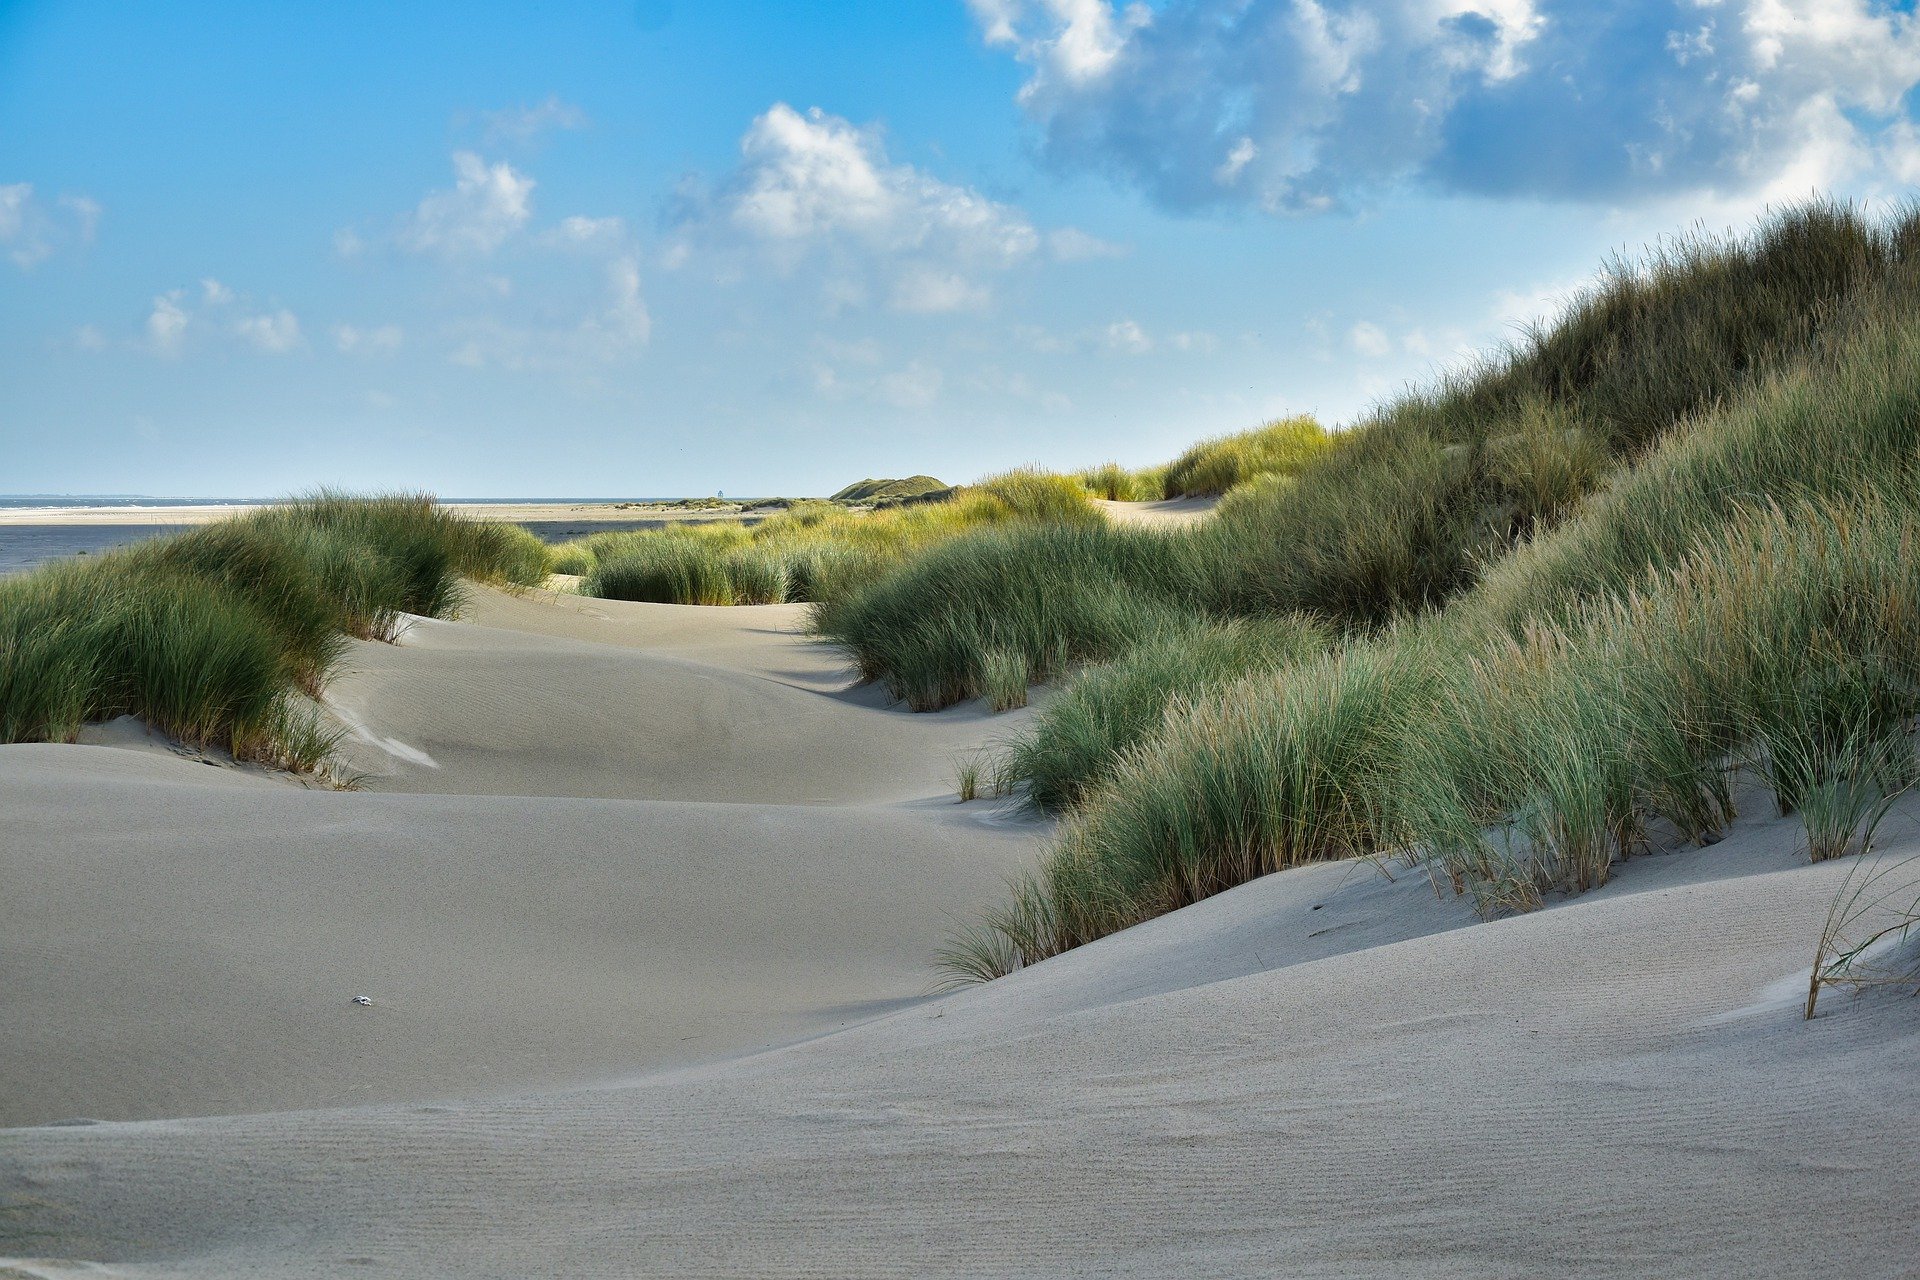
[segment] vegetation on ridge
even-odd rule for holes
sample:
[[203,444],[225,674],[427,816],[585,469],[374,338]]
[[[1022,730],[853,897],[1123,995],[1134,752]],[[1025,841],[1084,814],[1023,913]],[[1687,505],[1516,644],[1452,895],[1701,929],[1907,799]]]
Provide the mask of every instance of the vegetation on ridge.
[[800,502],[756,525],[721,522],[655,530],[597,534],[556,549],[555,564],[559,571],[584,574],[583,593],[617,599],[684,604],[721,605],[830,601],[846,595],[915,556],[967,531],[1026,524],[1076,527],[1100,520],[1079,486],[1067,478],[1029,471],[1015,471],[969,486],[943,501],[894,503],[869,512],[854,512],[828,501]]
[[[1730,772],[1748,769],[1805,821],[1816,856],[1846,847],[1876,800],[1912,779],[1906,721],[1920,706],[1914,648],[1915,458],[1920,457],[1920,220],[1875,226],[1850,209],[1818,204],[1780,213],[1749,238],[1683,241],[1613,271],[1551,327],[1433,392],[1400,399],[1344,435],[1294,483],[1244,495],[1207,527],[1170,535],[1155,564],[1134,569],[1117,591],[1154,615],[1141,636],[1162,635],[1168,604],[1209,626],[1235,616],[1309,614],[1345,634],[1328,652],[1260,670],[1224,672],[1168,697],[1161,723],[1085,775],[1045,866],[948,955],[958,974],[989,977],[1284,866],[1319,858],[1400,854],[1432,863],[1486,911],[1531,907],[1549,892],[1591,888],[1658,827],[1709,840],[1731,814]],[[962,581],[937,599],[912,567],[844,603],[840,635],[879,678],[930,688],[963,660],[931,641],[903,648],[890,621],[933,611],[965,619],[998,588]],[[1140,699],[1112,672],[1086,672],[1058,696],[1090,704]]]
[[461,603],[463,577],[530,585],[546,577],[546,549],[519,527],[463,520],[423,496],[361,498],[325,493],[85,560],[61,562],[0,582],[0,742],[71,741],[83,723],[130,713],[186,743],[229,750],[235,757],[300,770],[322,766],[334,743],[306,695],[317,695],[345,649],[345,637],[388,638],[402,613],[447,616]]

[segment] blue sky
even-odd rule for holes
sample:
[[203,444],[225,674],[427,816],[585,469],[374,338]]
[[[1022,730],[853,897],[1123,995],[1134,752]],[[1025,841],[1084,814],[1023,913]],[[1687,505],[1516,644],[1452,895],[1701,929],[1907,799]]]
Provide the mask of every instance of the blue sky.
[[0,492],[268,494],[326,483],[480,496],[824,492],[866,475],[932,472],[954,481],[1019,464],[1153,463],[1198,438],[1301,410],[1335,423],[1543,314],[1610,254],[1690,226],[1741,226],[1769,204],[1823,190],[1888,203],[1920,179],[1911,90],[1920,82],[1920,29],[1907,9],[1856,0],[1704,0],[1598,5],[1535,0],[1164,0],[983,0],[799,5],[648,0],[544,6],[337,1],[323,5],[0,3]]

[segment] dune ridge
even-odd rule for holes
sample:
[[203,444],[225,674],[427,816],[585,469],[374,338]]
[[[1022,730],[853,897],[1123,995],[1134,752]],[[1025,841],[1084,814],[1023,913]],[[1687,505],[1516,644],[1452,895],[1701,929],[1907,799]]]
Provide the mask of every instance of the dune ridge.
[[[0,935],[11,1036],[1,1046],[0,1223],[0,1273],[39,1277],[1116,1275],[1630,1276],[1904,1274],[1913,1250],[1896,1225],[1920,1211],[1903,1121],[1920,1099],[1912,1002],[1892,991],[1829,999],[1804,1023],[1794,988],[1845,863],[1806,864],[1796,820],[1745,816],[1714,846],[1631,859],[1603,889],[1533,914],[1485,923],[1421,875],[1333,861],[1262,878],[983,986],[928,999],[930,943],[1036,858],[1043,827],[950,799],[938,777],[953,753],[1022,723],[966,707],[918,717],[881,705],[779,608],[695,609],[480,591],[466,623],[417,623],[396,646],[356,649],[334,688],[367,729],[430,756],[435,768],[390,761],[357,793],[310,791],[257,771],[209,768],[151,745],[0,747],[8,926]],[[568,735],[608,747],[630,726],[632,772],[582,770]],[[1909,803],[1882,830],[1889,856],[1920,853],[1920,809]],[[498,760],[483,750],[490,720],[539,707]],[[725,801],[657,798],[703,775],[725,782]]]
[[1604,891],[1542,913],[1476,925],[1446,914],[1417,879],[1388,885],[1363,866],[1329,864],[1260,880],[1000,981],[784,1049],[595,1090],[483,1103],[11,1131],[3,1140],[10,1196],[31,1187],[35,1216],[120,1276],[323,1275],[352,1264],[408,1275],[1407,1275],[1578,1276],[1902,1274],[1911,1244],[1889,1227],[1920,1209],[1898,1120],[1920,1097],[1909,1062],[1915,1033],[1899,998],[1851,1001],[1809,1024],[1786,1002],[1751,1008],[1754,996],[1805,961],[1806,938],[1840,872],[1795,860],[1788,822],[1750,822],[1715,849],[1636,860]]

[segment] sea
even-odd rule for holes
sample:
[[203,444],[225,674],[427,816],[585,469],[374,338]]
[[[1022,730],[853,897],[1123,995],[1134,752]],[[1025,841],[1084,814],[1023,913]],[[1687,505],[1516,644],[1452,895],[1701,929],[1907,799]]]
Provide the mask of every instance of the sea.
[[[0,575],[18,573],[64,557],[93,555],[155,537],[184,532],[188,525],[131,523],[115,525],[75,524],[0,525]],[[269,503],[276,499],[241,497],[168,497],[109,495],[0,495],[0,509],[123,508],[132,513],[152,508],[215,507]],[[658,527],[662,521],[645,519],[589,522],[557,519],[521,521],[522,525],[550,544],[593,533]],[[657,502],[660,498],[498,498],[450,499],[440,499],[447,506],[484,505],[566,506],[620,502]]]

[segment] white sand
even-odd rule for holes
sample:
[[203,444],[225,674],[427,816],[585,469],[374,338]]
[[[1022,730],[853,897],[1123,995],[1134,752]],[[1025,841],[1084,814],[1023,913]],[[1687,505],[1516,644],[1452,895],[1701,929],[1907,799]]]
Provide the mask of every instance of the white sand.
[[1095,499],[1094,504],[1116,523],[1168,526],[1196,523],[1211,514],[1218,503],[1218,498],[1183,498],[1144,502],[1126,502]]
[[[80,1114],[223,1109],[215,1082],[317,1108],[349,1080],[405,1104],[220,1118],[14,1129],[0,1134],[0,1253],[73,1260],[12,1265],[32,1276],[1771,1276],[1915,1274],[1920,1197],[1910,1120],[1920,1102],[1920,1003],[1896,993],[1826,997],[1814,1023],[1800,1021],[1792,985],[1845,864],[1804,865],[1794,822],[1754,817],[1714,848],[1634,859],[1607,889],[1530,916],[1483,925],[1416,875],[1389,884],[1361,863],[1280,873],[985,987],[884,1012],[845,1004],[906,995],[945,914],[992,895],[986,882],[1031,855],[1031,833],[922,796],[917,774],[850,750],[835,804],[309,793],[172,759],[98,747],[0,750],[4,840],[4,972],[4,1102]],[[670,671],[735,698],[745,677],[832,718],[854,714],[901,754],[944,749],[947,730],[816,692],[812,652],[699,610],[562,618],[536,600],[483,604],[493,635],[427,632],[390,656],[469,677],[554,628],[627,636],[619,659],[573,634],[539,660],[611,668],[666,695]],[[478,711],[461,727],[421,709],[387,712],[396,731],[440,734],[444,772],[477,778]],[[632,1079],[563,1092],[538,1090],[631,1050]],[[714,767],[776,795],[764,758],[742,749]],[[698,1017],[708,1038],[678,1059],[648,1036]],[[715,1063],[711,1053],[842,1024],[838,1034]],[[1920,849],[1905,812],[1886,832],[1894,851]],[[512,1100],[470,1097],[515,1080],[532,1090]],[[404,677],[368,663],[363,692]],[[528,789],[564,769],[521,763]],[[827,750],[790,724],[790,749]],[[526,762],[557,750],[530,733]],[[367,986],[372,1010],[343,1004]]]

